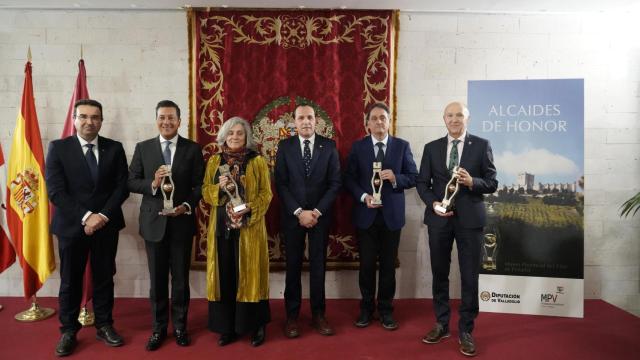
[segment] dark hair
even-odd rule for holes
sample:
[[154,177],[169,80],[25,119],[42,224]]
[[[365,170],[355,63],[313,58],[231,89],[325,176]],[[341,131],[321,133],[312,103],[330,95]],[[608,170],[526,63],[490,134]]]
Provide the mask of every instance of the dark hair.
[[389,117],[390,116],[390,112],[389,108],[386,104],[378,102],[371,105],[369,107],[366,114],[366,120],[367,122],[370,118],[370,114],[373,110],[377,108],[385,110],[385,111]]
[[96,107],[100,110],[101,119],[103,114],[102,110],[102,106],[101,103],[95,100],[91,99],[80,99],[82,100],[77,100],[74,104],[74,110],[73,115],[75,119],[75,117],[77,112],[77,108],[80,106],[85,105]]
[[159,102],[158,103],[155,110],[156,112],[156,116],[157,118],[158,109],[161,108],[171,107],[176,109],[177,116],[180,120],[180,109],[177,104],[170,100],[163,100]]
[[314,113],[314,118],[315,116],[315,109],[311,104],[307,103],[300,103],[296,105],[293,111],[293,115],[295,120],[296,115],[295,115],[298,108],[303,107],[309,107],[313,109]]

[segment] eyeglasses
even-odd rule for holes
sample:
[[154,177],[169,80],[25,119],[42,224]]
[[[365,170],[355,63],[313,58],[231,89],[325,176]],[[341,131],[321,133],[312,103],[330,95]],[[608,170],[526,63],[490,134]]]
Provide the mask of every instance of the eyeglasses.
[[84,121],[88,120],[95,121],[99,121],[102,119],[101,115],[92,115],[90,116],[85,114],[82,114],[78,115],[74,115],[74,118]]

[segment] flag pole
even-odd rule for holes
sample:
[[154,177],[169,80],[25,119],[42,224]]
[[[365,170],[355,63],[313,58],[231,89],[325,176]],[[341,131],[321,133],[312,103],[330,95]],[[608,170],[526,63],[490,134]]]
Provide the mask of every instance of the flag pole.
[[15,320],[22,322],[34,322],[44,320],[54,315],[56,311],[52,308],[40,307],[38,303],[35,295],[33,295],[31,299],[32,299],[32,304],[30,308],[15,315]]
[[[40,307],[37,301],[35,293],[38,290],[36,289],[31,297],[32,304],[30,308],[15,315],[14,317],[17,321],[24,322],[31,322],[40,321],[48,318],[54,315],[56,311],[52,308]],[[28,46],[27,59],[27,64],[25,72],[27,75],[27,70],[29,75],[25,77],[25,88],[26,90],[27,80],[29,80],[29,86],[31,86],[30,65],[32,57],[31,50],[30,46]],[[21,260],[21,262],[25,262],[24,256]],[[48,206],[48,198],[46,202]],[[11,166],[11,160],[10,162],[10,168]],[[23,273],[24,275],[24,268]],[[24,91],[23,94],[24,97]]]

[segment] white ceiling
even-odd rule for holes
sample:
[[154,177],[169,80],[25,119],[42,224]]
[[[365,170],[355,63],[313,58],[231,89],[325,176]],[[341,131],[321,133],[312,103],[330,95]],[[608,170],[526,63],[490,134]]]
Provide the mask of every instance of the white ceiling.
[[275,8],[326,8],[367,9],[398,9],[408,11],[441,12],[521,13],[604,12],[614,11],[627,12],[640,10],[640,1],[636,0],[479,0],[364,0],[271,0],[267,1],[249,0],[98,0],[0,0],[0,9],[117,9],[138,10],[152,9],[175,10],[187,5],[195,7],[228,7]]

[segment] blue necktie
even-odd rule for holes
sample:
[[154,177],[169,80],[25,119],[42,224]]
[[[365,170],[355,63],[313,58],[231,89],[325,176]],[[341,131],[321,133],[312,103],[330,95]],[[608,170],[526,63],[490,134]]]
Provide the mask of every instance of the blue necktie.
[[461,141],[456,139],[452,141],[452,147],[450,152],[449,161],[449,165],[448,167],[449,173],[452,173],[454,166],[458,166],[459,160],[459,155],[457,146],[459,142]]
[[385,155],[383,149],[384,143],[380,142],[379,142],[375,144],[378,148],[378,149],[375,162],[379,162],[382,163]]
[[171,151],[170,149],[171,141],[164,141],[165,145],[166,144],[164,149],[163,152],[163,156],[165,164],[166,165],[171,165]]
[[308,140],[304,140],[303,162],[304,165],[305,175],[307,178],[310,174],[311,154],[311,153],[309,145],[310,144],[310,140],[306,139]]
[[85,144],[88,149],[85,154],[85,157],[90,170],[91,176],[93,180],[94,184],[97,184],[98,174],[98,165],[96,157],[93,151],[94,144]]

